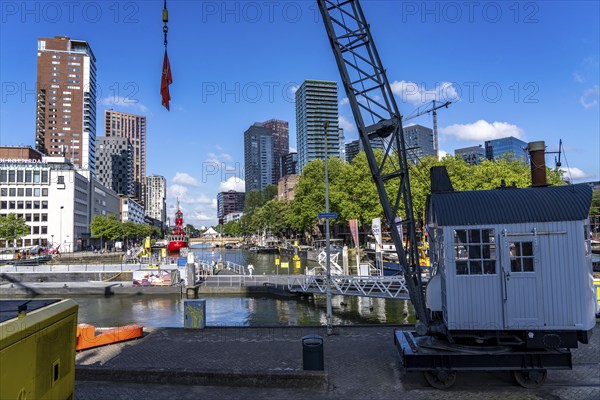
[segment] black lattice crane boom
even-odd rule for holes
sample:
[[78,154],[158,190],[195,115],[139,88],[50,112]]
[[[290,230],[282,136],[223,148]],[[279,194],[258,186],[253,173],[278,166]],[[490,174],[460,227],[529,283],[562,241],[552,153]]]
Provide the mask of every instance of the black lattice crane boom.
[[[419,253],[416,234],[416,222],[414,217],[405,143],[402,125],[402,119],[383,66],[373,40],[370,29],[358,0],[318,0],[320,10],[341,76],[344,88],[349,101],[371,172],[376,185],[386,219],[397,251],[416,316],[425,327],[432,328],[423,293],[419,263]],[[370,140],[377,137],[387,139],[386,150],[382,160],[376,160]],[[385,188],[396,181],[398,185],[396,194],[390,196]],[[407,228],[408,237],[404,244],[400,234],[403,226]]]

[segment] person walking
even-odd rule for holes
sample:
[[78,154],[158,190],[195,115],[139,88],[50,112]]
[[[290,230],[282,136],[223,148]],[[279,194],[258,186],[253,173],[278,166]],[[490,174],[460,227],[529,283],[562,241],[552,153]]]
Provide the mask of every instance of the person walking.
[[248,267],[249,277],[252,278],[254,268],[252,264],[248,264],[247,269]]

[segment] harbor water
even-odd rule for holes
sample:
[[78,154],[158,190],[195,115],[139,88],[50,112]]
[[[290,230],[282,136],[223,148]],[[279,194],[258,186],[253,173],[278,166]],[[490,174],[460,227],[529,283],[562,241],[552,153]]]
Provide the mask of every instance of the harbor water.
[[[264,296],[207,295],[202,297],[206,302],[206,325],[215,327],[224,326],[301,326],[326,324],[326,300],[324,295],[283,298]],[[125,295],[110,295],[112,296],[89,295],[69,296],[79,304],[79,322],[102,327],[119,326],[136,323],[148,327],[183,327],[183,308],[185,297],[179,294],[159,294]],[[334,324],[344,325],[351,324],[399,324],[414,323],[414,310],[407,300],[343,296],[332,297]],[[269,275],[305,274],[305,269],[317,266],[317,262],[302,259],[299,267],[295,267],[291,257],[250,252],[243,249],[228,249],[207,244],[199,244],[191,247],[196,259],[210,262],[222,260],[246,266],[251,263],[254,267],[254,275]],[[289,268],[280,268],[288,262]]]

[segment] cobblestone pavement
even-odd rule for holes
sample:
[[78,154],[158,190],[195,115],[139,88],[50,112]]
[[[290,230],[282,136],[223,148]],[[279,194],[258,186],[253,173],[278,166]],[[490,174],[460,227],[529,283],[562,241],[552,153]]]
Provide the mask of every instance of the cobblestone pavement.
[[482,400],[489,399],[600,399],[600,329],[597,324],[591,343],[574,351],[574,368],[570,371],[549,371],[546,383],[540,388],[530,391],[517,386],[508,372],[459,372],[455,386],[448,391],[439,391],[428,386],[421,374],[404,374],[399,363],[399,357],[393,343],[393,327],[338,327],[333,336],[327,337],[322,327],[263,328],[210,328],[203,331],[176,329],[155,329],[140,340],[98,348],[79,353],[76,360],[79,368],[107,370],[147,370],[160,368],[166,371],[215,371],[225,373],[278,372],[302,372],[302,352],[301,337],[312,332],[324,336],[325,368],[328,383],[327,387],[316,389],[285,387],[269,388],[263,387],[236,387],[232,377],[231,385],[219,386],[148,384],[111,381],[76,381],[76,399],[199,399],[316,399],[443,399],[452,398]]

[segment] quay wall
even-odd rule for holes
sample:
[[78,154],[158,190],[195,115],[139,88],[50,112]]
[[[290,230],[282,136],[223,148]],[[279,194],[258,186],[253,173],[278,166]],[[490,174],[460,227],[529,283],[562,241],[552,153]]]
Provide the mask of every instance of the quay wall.
[[84,282],[95,281],[118,282],[131,282],[133,278],[133,273],[130,271],[125,271],[123,272],[38,272],[22,272],[0,273],[0,282],[51,282],[55,283],[70,282]]

